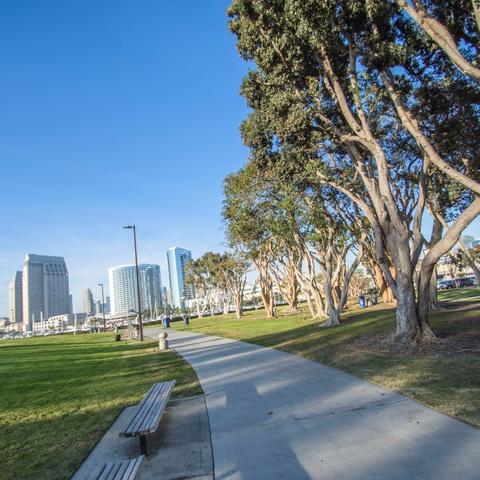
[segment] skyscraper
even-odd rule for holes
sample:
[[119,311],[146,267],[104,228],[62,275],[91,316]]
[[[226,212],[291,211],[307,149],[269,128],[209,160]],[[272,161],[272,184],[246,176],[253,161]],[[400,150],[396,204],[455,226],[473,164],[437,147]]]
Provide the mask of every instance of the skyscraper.
[[167,252],[167,258],[169,279],[171,300],[173,306],[179,308],[185,307],[185,299],[194,299],[194,294],[193,287],[185,284],[186,269],[187,263],[192,259],[191,251],[177,247],[172,247]]
[[83,313],[85,313],[90,316],[93,316],[95,313],[95,307],[93,294],[90,288],[89,288],[82,290],[83,309]]
[[66,314],[70,311],[69,280],[68,273],[64,258],[62,257],[27,254],[25,258],[22,277],[23,285],[23,318],[24,324],[28,325],[28,330],[32,330],[33,322],[45,320],[52,316]]
[[11,323],[23,323],[23,311],[22,278],[22,271],[17,271],[9,284],[8,301],[9,299],[9,319]]
[[[112,316],[125,314],[131,311],[137,311],[137,295],[135,265],[122,265],[124,266],[113,267],[109,269],[109,287],[111,299],[110,302],[111,314]],[[139,264],[140,287],[141,303],[142,311],[148,310],[152,312],[157,312],[162,303],[161,298],[161,285],[160,268],[158,265],[146,264]]]

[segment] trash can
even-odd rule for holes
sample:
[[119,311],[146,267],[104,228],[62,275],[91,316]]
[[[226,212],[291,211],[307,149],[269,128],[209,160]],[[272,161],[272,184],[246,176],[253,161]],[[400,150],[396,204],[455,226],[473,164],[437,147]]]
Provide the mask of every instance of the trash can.
[[358,298],[358,301],[360,308],[365,308],[366,304],[365,297],[364,295],[360,295]]
[[372,305],[376,305],[378,303],[377,296],[376,294],[371,294],[371,303]]
[[115,336],[115,340],[116,342],[121,341],[121,334],[116,334]]
[[170,319],[169,317],[165,317],[164,322],[164,328],[169,328],[170,326]]
[[189,316],[186,314],[184,314],[183,317],[183,321],[184,325],[189,325]]

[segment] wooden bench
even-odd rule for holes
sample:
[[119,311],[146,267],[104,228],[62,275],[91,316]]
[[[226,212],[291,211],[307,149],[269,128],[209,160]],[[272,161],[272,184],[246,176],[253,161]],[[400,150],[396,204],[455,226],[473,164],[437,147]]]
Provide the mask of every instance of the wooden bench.
[[147,448],[145,436],[156,431],[165,408],[175,385],[175,380],[154,384],[147,393],[143,399],[138,405],[135,411],[123,429],[120,433],[120,437],[130,437],[139,436],[140,440],[140,449],[142,455],[147,455]]
[[89,480],[133,480],[137,479],[140,468],[145,457],[143,455],[132,459],[115,462],[109,462],[97,469],[89,478]]

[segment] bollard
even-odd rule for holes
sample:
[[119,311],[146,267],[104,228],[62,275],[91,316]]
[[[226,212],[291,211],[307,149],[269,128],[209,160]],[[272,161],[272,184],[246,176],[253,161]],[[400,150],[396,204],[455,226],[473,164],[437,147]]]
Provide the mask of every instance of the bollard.
[[160,351],[168,349],[168,343],[167,339],[168,335],[166,332],[163,332],[158,335],[159,341],[159,349]]

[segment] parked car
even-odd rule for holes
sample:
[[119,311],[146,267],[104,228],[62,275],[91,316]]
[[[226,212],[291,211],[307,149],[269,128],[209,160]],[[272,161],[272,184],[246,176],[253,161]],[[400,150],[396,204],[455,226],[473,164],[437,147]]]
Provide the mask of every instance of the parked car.
[[458,277],[460,278],[455,278],[454,280],[456,287],[456,288],[460,288],[472,286],[475,286],[475,278],[471,277]]
[[450,289],[457,288],[454,280],[446,279],[438,282],[437,283],[437,288],[440,290]]

